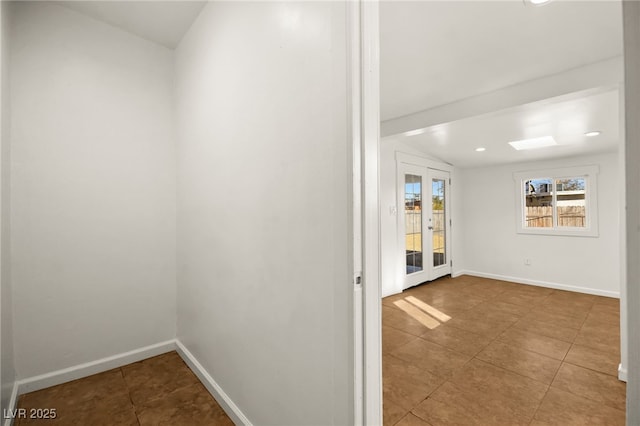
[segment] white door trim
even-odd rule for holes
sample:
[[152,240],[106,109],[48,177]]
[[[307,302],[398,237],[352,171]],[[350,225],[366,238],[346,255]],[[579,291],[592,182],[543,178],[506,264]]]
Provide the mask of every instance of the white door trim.
[[[445,209],[444,216],[445,242],[445,263],[439,266],[434,266],[433,239],[433,235],[427,232],[429,236],[427,247],[428,249],[425,254],[429,260],[424,262],[428,267],[429,282],[446,275],[452,273],[451,244],[451,201],[452,196],[451,191],[451,173],[447,171],[439,170],[428,168],[426,175],[428,182],[426,187],[429,194],[427,201],[431,202],[433,194],[432,189],[432,183],[434,178],[443,180],[445,187]],[[431,218],[433,218],[433,212],[431,204],[427,211],[431,213]]]
[[380,258],[379,169],[380,151],[379,147],[380,131],[379,62],[379,3],[375,1],[361,1],[362,87],[362,133],[363,148],[362,152],[363,182],[363,241],[364,253],[363,260],[364,324],[364,425],[382,425],[382,366],[381,343],[381,297]]
[[353,213],[353,264],[354,280],[353,284],[354,346],[354,425],[382,425],[382,381],[381,336],[380,240],[379,207],[379,108],[379,34],[378,13],[379,5],[377,1],[361,0],[347,3],[348,13],[350,68],[350,104],[351,112]]
[[359,2],[349,2],[347,6],[349,73],[349,80],[348,89],[350,93],[348,97],[351,113],[349,124],[351,135],[351,161],[353,170],[351,174],[352,186],[352,241],[353,303],[353,393],[354,425],[358,426],[363,425],[364,411],[364,323],[362,277],[362,257],[363,253],[362,240],[362,176],[361,153],[362,148],[361,133],[362,122],[361,91],[362,78],[361,71],[361,57],[360,53],[361,45],[360,6]]
[[[429,199],[427,192],[428,169],[422,166],[401,162],[396,162],[396,196],[397,226],[398,248],[396,255],[397,264],[402,273],[402,280],[401,287],[403,291],[409,288],[430,280],[429,269],[425,256],[427,252],[427,244],[425,244],[426,224],[426,220],[427,212],[424,208],[424,201]],[[421,237],[422,269],[411,274],[407,274],[406,232],[405,189],[405,181],[407,173],[421,177],[421,194],[423,204],[421,210]]]
[[621,290],[621,315],[626,317],[626,322],[622,320],[621,340],[627,340],[627,377],[626,421],[628,425],[640,425],[640,369],[636,367],[640,364],[640,335],[636,332],[629,332],[629,330],[636,330],[640,321],[640,287],[638,283],[640,279],[640,227],[640,198],[637,193],[640,182],[640,172],[637,166],[640,156],[640,124],[637,119],[640,108],[640,31],[640,3],[633,1],[623,1],[624,66],[625,70],[624,81],[625,120],[624,137],[626,208],[626,279]]
[[[452,166],[412,155],[396,152],[396,202],[397,220],[396,227],[398,249],[395,257],[397,267],[403,273],[397,278],[401,280],[399,287],[403,290],[419,284],[433,280],[453,272],[452,264],[451,204],[452,195],[451,190]],[[406,225],[404,212],[405,192],[405,174],[413,174],[422,177],[422,195],[423,199],[422,212],[422,270],[409,275],[406,274],[405,229]],[[434,177],[443,178],[445,182],[445,211],[446,249],[445,253],[446,263],[437,267],[433,266],[432,239],[428,228],[432,213],[430,201],[432,196],[432,190],[431,181]]]

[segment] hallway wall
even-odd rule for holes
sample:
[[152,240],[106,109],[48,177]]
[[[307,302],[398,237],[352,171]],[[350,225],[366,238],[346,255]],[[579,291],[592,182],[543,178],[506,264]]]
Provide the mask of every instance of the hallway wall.
[[11,36],[12,168],[11,172],[12,260],[16,370],[21,379],[117,354],[175,337],[175,156],[172,118],[172,51],[65,8],[46,2],[21,2],[16,4]]
[[178,157],[178,337],[253,424],[303,425],[353,423],[351,281],[349,270],[349,140],[347,124],[347,82],[345,4],[337,2],[299,3],[277,3],[209,2],[176,51],[176,77]]

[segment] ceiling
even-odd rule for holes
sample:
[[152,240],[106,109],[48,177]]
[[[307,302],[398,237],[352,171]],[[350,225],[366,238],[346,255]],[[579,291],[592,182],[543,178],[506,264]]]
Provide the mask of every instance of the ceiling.
[[[577,1],[555,0],[542,6],[527,5],[521,0],[500,1],[466,1],[382,2],[380,7],[381,49],[381,114],[385,140],[399,140],[429,155],[463,168],[557,158],[616,150],[619,137],[619,85],[622,81],[622,14],[620,1]],[[528,151],[515,151],[507,142],[541,136],[553,136],[560,145]],[[587,138],[583,134],[591,130],[602,130],[601,136]],[[485,147],[485,152],[475,152],[476,147]]]
[[58,4],[142,37],[171,49],[175,48],[201,11],[207,1],[59,1]]
[[[468,167],[569,156],[616,149],[619,123],[618,92],[610,83],[607,87],[594,86],[576,93],[544,99],[534,96],[527,96],[538,101],[499,107],[486,104],[484,108],[476,108],[480,115],[457,114],[457,104],[471,99],[477,105],[502,90],[501,99],[507,99],[512,95],[504,89],[564,73],[569,77],[581,74],[572,72],[608,58],[620,57],[622,50],[621,3],[617,0],[589,1],[555,0],[543,6],[526,5],[522,0],[474,1],[381,1],[380,7],[381,115],[383,124],[410,122],[409,129],[423,129],[420,135],[398,134],[389,138],[408,143],[426,153],[460,167]],[[170,48],[175,48],[207,2],[203,1],[61,1],[56,3]],[[506,142],[530,137],[552,135],[560,146],[520,152],[513,150]],[[422,125],[406,118],[421,112],[436,111],[448,108],[447,119]],[[583,134],[592,129],[604,131],[600,137],[586,139]],[[474,152],[477,146],[486,147],[485,153]],[[541,87],[531,85],[533,93]]]
[[563,71],[622,54],[622,14],[620,1],[568,1],[556,0],[541,6],[526,5],[522,0],[500,1],[383,1],[380,5],[381,121],[388,120],[522,82]]
[[[599,90],[560,97],[430,127],[420,134],[412,135],[401,135],[390,138],[408,143],[413,147],[453,165],[464,168],[575,156],[616,150],[619,137],[619,99],[618,88],[604,91]],[[522,151],[518,151],[511,147],[508,142],[551,135],[558,142],[558,146]],[[597,130],[603,133],[593,137],[587,137],[584,133]],[[475,152],[478,147],[486,148],[485,152]]]

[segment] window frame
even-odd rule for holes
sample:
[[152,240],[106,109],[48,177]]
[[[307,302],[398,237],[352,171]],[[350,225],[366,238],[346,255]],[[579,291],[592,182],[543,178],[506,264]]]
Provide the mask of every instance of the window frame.
[[[572,236],[585,237],[598,237],[597,176],[600,168],[596,165],[522,171],[513,173],[516,199],[516,230],[518,234],[541,235]],[[586,227],[562,227],[557,225],[557,200],[556,181],[562,179],[571,179],[574,178],[585,178],[585,213]],[[553,227],[541,228],[524,226],[525,222],[525,191],[524,182],[536,179],[548,179],[552,180],[553,200]]]

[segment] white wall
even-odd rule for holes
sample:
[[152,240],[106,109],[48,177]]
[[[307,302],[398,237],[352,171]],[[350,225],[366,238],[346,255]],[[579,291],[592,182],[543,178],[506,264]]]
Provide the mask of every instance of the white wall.
[[1,80],[0,89],[1,108],[0,133],[1,140],[0,147],[0,188],[1,194],[0,223],[0,251],[1,255],[0,274],[0,359],[0,410],[4,411],[8,406],[15,379],[13,344],[12,296],[10,277],[11,266],[10,261],[10,223],[9,219],[10,203],[10,116],[9,79],[8,68],[10,11],[8,2],[0,2],[0,42],[1,46],[0,61],[1,68],[0,73]]
[[[380,147],[380,204],[381,208],[380,217],[381,261],[381,281],[382,297],[402,292],[402,280],[404,272],[404,265],[399,264],[399,250],[403,250],[398,244],[398,221],[397,211],[401,211],[402,206],[397,206],[397,175],[396,152],[400,152],[431,160],[435,162],[444,163],[440,160],[416,149],[407,144],[390,138],[381,140]],[[456,221],[458,214],[459,198],[457,194],[458,186],[454,174],[452,174],[451,201],[451,210],[452,221]],[[451,237],[452,241],[452,251],[451,255],[454,262],[454,272],[457,268],[456,260],[458,243],[457,232],[458,228],[452,227]],[[397,209],[394,213],[391,208]]]
[[258,425],[353,424],[351,283],[349,268],[349,143],[347,121],[345,4],[337,2],[271,3],[209,2],[176,51],[176,83],[178,142],[178,337],[251,422]]
[[80,364],[173,338],[175,334],[175,154],[172,123],[172,51],[59,6],[44,2],[21,2],[16,5],[11,37],[12,167],[12,192],[11,205],[15,354],[18,379],[28,377]]
[[627,351],[626,358],[623,354],[623,361],[628,360],[622,367],[628,367],[626,410],[626,420],[629,425],[640,424],[640,361],[640,337],[637,331],[640,323],[640,198],[638,191],[640,184],[640,123],[637,119],[640,109],[640,4],[636,2],[623,2],[624,33],[625,77],[624,99],[625,103],[625,133],[626,223],[626,252],[627,256],[625,288],[623,295],[626,299],[621,300],[621,313],[623,317],[621,335],[623,351]]
[[[622,183],[618,171],[619,157],[617,153],[606,153],[599,155],[560,160],[461,170],[459,174],[462,197],[463,244],[459,259],[461,268],[469,273],[491,275],[511,280],[553,284],[572,290],[617,297],[620,291],[619,202],[619,187]],[[598,191],[599,238],[561,236],[527,235],[516,233],[516,206],[513,173],[530,170],[592,164],[599,164]],[[524,258],[531,258],[531,266],[524,265]]]

